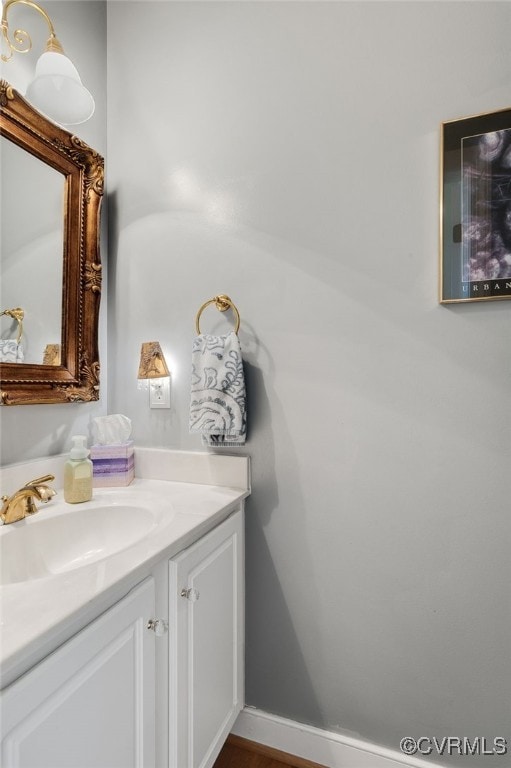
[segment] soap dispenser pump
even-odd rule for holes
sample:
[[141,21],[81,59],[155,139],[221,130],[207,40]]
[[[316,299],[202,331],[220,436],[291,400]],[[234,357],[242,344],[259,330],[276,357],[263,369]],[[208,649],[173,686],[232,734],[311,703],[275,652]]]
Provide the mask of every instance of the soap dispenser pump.
[[67,503],[78,503],[90,500],[92,496],[93,465],[88,457],[90,453],[86,446],[86,436],[81,435],[77,435],[72,437],[73,446],[70,452],[69,458],[64,467],[64,498]]

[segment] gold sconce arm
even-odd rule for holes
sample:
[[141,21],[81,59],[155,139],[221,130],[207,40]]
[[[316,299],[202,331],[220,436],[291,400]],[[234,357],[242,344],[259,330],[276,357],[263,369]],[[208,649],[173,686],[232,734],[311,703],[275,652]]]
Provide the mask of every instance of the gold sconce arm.
[[29,33],[22,29],[16,29],[13,34],[13,41],[9,36],[9,30],[7,16],[9,8],[18,3],[32,7],[42,15],[46,21],[50,32],[50,36],[46,44],[46,51],[62,53],[64,52],[61,44],[56,36],[52,21],[45,10],[32,0],[7,0],[4,5],[1,22],[2,34],[5,41],[9,49],[9,54],[1,54],[2,61],[6,62],[10,60],[14,53],[26,53],[30,51],[32,47],[32,41]]

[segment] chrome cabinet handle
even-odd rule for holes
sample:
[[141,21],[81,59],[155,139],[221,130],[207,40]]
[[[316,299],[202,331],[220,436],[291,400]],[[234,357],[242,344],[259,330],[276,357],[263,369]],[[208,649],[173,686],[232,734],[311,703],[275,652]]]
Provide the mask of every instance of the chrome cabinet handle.
[[192,602],[198,602],[200,595],[199,591],[193,588],[183,588],[181,591],[180,596],[185,598]]
[[146,625],[147,629],[154,631],[155,635],[159,637],[163,635],[167,632],[168,628],[168,622],[162,619],[150,619]]

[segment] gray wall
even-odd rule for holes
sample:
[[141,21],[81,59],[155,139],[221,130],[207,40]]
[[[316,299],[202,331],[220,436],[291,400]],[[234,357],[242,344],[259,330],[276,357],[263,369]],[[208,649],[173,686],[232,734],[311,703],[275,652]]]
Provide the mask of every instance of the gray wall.
[[[106,367],[106,284],[105,280],[100,322],[100,360],[102,365],[101,398],[98,403],[78,404],[0,407],[1,461],[5,464],[60,453],[69,449],[71,434],[89,434],[90,419],[106,412],[107,392]],[[106,2],[99,0],[92,2],[79,2],[75,0],[46,0],[42,4],[51,16],[57,34],[66,52],[77,67],[83,82],[94,95],[96,106],[95,114],[87,123],[74,127],[73,132],[102,154],[106,154]],[[33,74],[33,70],[47,38],[47,28],[41,16],[32,9],[19,5],[9,11],[9,26],[21,26],[29,30],[33,37],[33,51],[25,56],[17,54],[10,63],[2,65],[1,75],[23,94]],[[102,239],[102,259],[106,265],[106,238]],[[39,281],[34,290],[41,292],[47,286]],[[6,214],[2,208],[2,217]]]
[[[109,75],[109,183],[112,190],[109,317],[110,409],[131,416],[137,444],[202,449],[187,429],[190,351],[196,309],[219,291],[229,294],[240,308],[249,400],[249,453],[253,459],[253,493],[247,513],[247,703],[301,721],[363,737],[396,748],[404,735],[496,736],[509,734],[509,626],[510,302],[441,307],[437,303],[439,122],[509,105],[511,5],[491,2],[270,2],[113,2],[108,5]],[[174,369],[171,412],[148,410],[147,393],[137,391],[135,378],[141,341],[159,340]],[[203,315],[202,330],[226,330],[229,322],[212,308]]]
[[[138,444],[201,449],[187,430],[190,349],[196,308],[217,292],[227,292],[240,307],[249,399],[250,436],[246,451],[253,457],[253,493],[247,513],[247,702],[275,713],[396,747],[404,735],[506,736],[509,723],[509,573],[510,345],[509,302],[450,307],[436,305],[439,121],[509,105],[511,8],[508,3],[130,2],[108,3],[108,184],[110,192],[109,409],[130,415]],[[102,341],[103,397],[99,404],[0,408],[4,462],[57,453],[66,448],[69,434],[87,429],[89,418],[105,411],[105,346]],[[97,113],[79,134],[100,151],[105,152],[104,2],[47,2],[65,46],[97,99]],[[140,342],[159,339],[173,368],[172,411],[149,411],[146,394],[135,389]],[[211,309],[203,317],[204,330],[227,329],[227,319]]]

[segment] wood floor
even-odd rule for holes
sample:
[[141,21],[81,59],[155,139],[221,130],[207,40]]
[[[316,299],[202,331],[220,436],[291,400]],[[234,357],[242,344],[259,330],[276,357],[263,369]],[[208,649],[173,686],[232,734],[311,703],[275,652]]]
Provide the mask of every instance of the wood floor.
[[325,768],[316,763],[294,756],[237,736],[230,735],[214,765],[215,768]]

